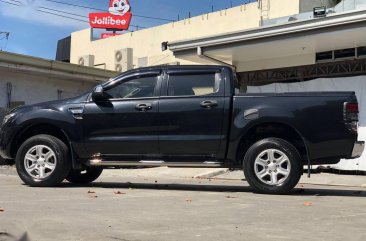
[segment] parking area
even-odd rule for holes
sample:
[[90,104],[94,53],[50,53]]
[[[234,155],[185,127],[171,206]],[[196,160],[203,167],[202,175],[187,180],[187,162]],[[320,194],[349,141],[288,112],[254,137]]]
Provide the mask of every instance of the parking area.
[[[9,236],[20,236],[26,231],[30,240],[122,240],[126,241],[149,240],[300,240],[366,240],[366,188],[361,183],[366,177],[338,176],[346,184],[329,185],[303,182],[289,195],[279,196],[254,194],[245,181],[238,178],[239,174],[223,174],[213,179],[204,179],[194,178],[183,170],[165,169],[131,170],[106,170],[98,181],[86,186],[74,186],[66,182],[57,188],[31,188],[23,185],[13,168],[0,168],[0,240],[11,240]],[[321,176],[314,176],[315,180],[321,180]],[[349,186],[346,180],[351,180]]]

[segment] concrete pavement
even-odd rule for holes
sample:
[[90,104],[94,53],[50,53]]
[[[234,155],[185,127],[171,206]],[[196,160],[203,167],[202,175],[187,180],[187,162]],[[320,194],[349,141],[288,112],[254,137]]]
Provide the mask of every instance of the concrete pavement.
[[23,185],[12,168],[0,168],[0,227],[0,240],[5,240],[5,234],[21,235],[26,231],[31,240],[122,240],[126,241],[217,240],[328,240],[366,240],[365,224],[366,220],[366,188],[356,187],[301,184],[289,195],[282,196],[253,194],[247,183],[241,180],[220,177],[215,179],[202,179],[192,178],[192,174],[187,174],[189,169],[168,169],[106,170],[97,182],[83,186],[74,186],[66,182],[57,188],[31,188]]
[[[242,170],[231,171],[226,168],[179,168],[157,167],[156,168],[124,169],[107,170],[102,174],[106,177],[140,178],[163,179],[187,178],[208,179],[216,179],[229,180],[246,181]],[[325,173],[317,173],[311,174],[311,178],[308,178],[305,172],[300,181],[300,184],[322,185],[358,187],[366,187],[366,175],[344,175]],[[7,173],[14,173],[16,167],[0,166],[0,172],[4,174]]]
[[[245,179],[243,171],[239,170],[235,171],[231,171],[226,168],[178,168],[159,167],[155,168],[129,169],[110,170],[104,174],[113,177],[122,177],[127,178],[131,177],[133,178],[137,177],[148,178],[186,178],[211,179],[233,180],[244,181]],[[343,175],[324,173],[317,173],[311,174],[311,178],[308,178],[305,172],[300,180],[300,184],[323,185],[328,185],[356,187],[366,187],[366,175]]]
[[[344,175],[325,173],[317,173],[311,174],[311,178],[308,178],[305,172],[300,180],[300,184],[323,185],[345,186],[354,187],[366,187],[366,175]],[[235,171],[231,172],[227,172],[221,175],[218,175],[211,178],[221,179],[236,180],[240,180],[244,178],[243,171]]]

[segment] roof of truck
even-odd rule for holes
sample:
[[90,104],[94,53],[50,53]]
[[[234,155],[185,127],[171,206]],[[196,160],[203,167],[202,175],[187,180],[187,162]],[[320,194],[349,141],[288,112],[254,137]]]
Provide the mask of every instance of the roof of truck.
[[158,70],[164,69],[167,70],[189,70],[187,69],[194,70],[198,69],[201,70],[210,70],[215,69],[230,68],[226,66],[216,65],[158,65],[160,66],[155,66],[139,68],[134,69],[126,71],[115,77],[116,78],[118,78],[127,74],[143,72]]

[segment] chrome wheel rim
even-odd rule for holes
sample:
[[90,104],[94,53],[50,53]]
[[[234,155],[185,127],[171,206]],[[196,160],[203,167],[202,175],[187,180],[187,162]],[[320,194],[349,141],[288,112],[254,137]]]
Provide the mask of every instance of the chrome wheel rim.
[[291,170],[291,164],[289,159],[287,155],[283,152],[279,150],[275,149],[269,149],[260,153],[257,157],[254,164],[255,173],[259,180],[267,185],[276,186],[283,184],[288,178],[290,174]]
[[24,163],[25,169],[30,176],[36,180],[41,181],[49,177],[54,171],[56,167],[57,161],[56,156],[53,150],[47,146],[43,145],[36,145],[28,150],[24,158]]

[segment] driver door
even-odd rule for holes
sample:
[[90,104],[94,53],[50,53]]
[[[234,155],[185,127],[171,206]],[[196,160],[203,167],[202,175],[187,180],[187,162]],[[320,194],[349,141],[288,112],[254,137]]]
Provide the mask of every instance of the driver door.
[[90,156],[97,155],[101,155],[106,158],[125,160],[129,157],[141,158],[158,153],[158,127],[159,123],[158,116],[159,95],[161,82],[161,70],[155,70],[129,76],[125,76],[120,80],[110,82],[103,86],[104,93],[108,99],[96,102],[91,99],[85,106],[83,116],[84,125],[83,123],[86,150]]

